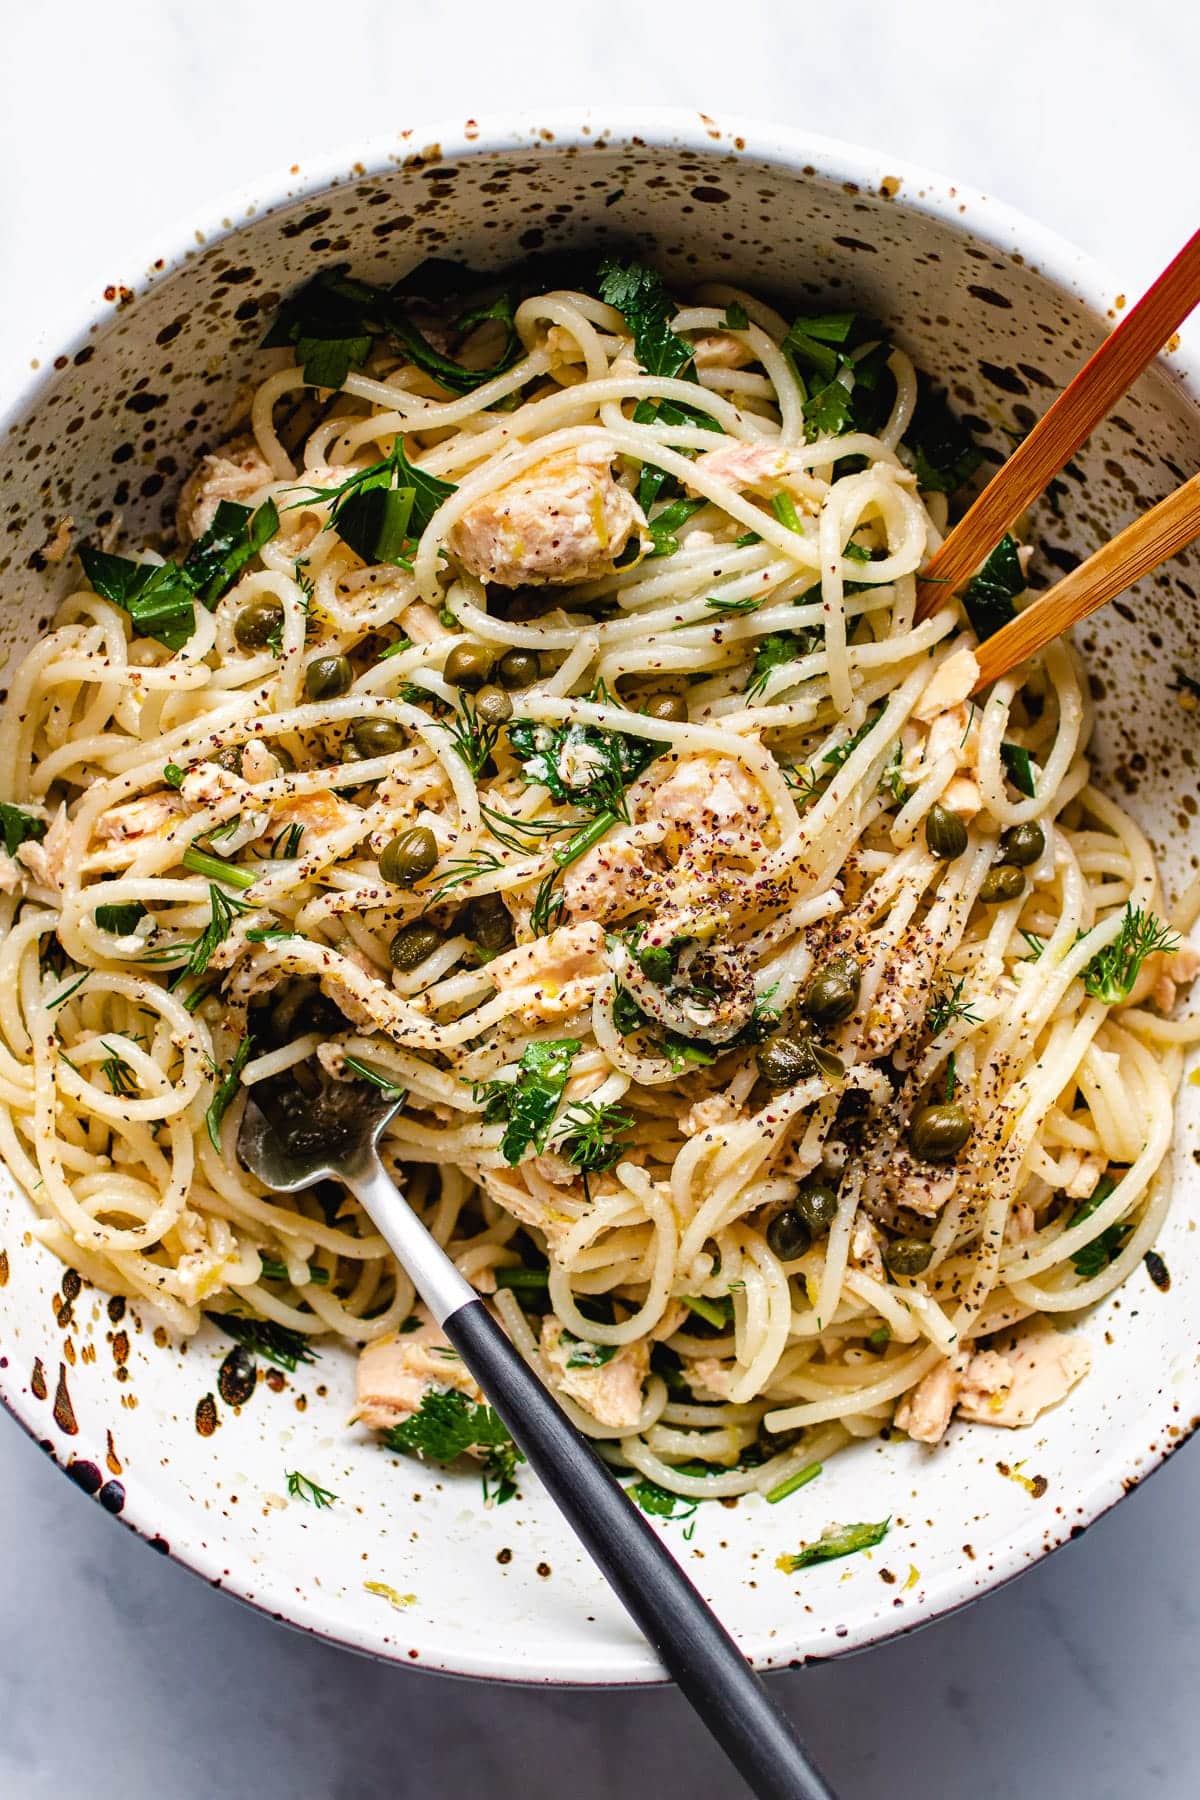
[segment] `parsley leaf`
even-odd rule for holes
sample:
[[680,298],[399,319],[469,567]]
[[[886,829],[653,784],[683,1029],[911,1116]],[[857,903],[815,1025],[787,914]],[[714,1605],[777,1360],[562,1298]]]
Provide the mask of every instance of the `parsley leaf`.
[[382,291],[346,275],[347,264],[324,270],[284,303],[262,343],[263,348],[293,345],[307,383],[324,388],[340,388],[352,368],[362,367],[370,354],[373,339],[366,322],[369,311],[376,307]]
[[[1089,1280],[1100,1274],[1119,1254],[1132,1228],[1132,1222],[1124,1219],[1117,1221],[1072,1255],[1070,1260],[1075,1271],[1082,1279]],[[1115,1190],[1118,1181],[1107,1171],[1101,1177],[1092,1195],[1074,1212],[1069,1223],[1073,1226],[1095,1213]]]
[[851,311],[797,317],[781,344],[804,394],[804,419],[809,442],[824,436],[837,436],[849,429],[876,430],[885,418],[880,384],[890,350],[877,323]]
[[688,520],[708,502],[702,498],[690,499],[682,498],[670,502],[648,520],[648,529],[652,542],[652,547],[646,554],[647,560],[673,554],[679,547],[678,531]]
[[332,501],[328,526],[365,562],[408,567],[413,548],[440,505],[456,491],[455,486],[409,463],[399,435],[388,457],[353,474],[340,487],[310,490],[316,497]]
[[278,511],[274,501],[269,500],[256,510],[225,500],[220,500],[210,526],[191,547],[183,563],[181,573],[195,593],[210,610],[229,589],[242,569],[278,532],[280,525]]
[[175,652],[182,648],[195,631],[195,616],[192,585],[182,570],[172,562],[156,565],[141,563],[84,546],[78,552],[86,575],[94,591],[129,614],[135,634],[153,638]]
[[680,376],[692,362],[693,350],[691,344],[671,329],[671,321],[677,309],[658,273],[645,264],[633,262],[624,265],[615,257],[606,257],[599,266],[599,293],[604,302],[620,312],[633,335],[635,351],[639,362],[649,374],[671,378]]
[[723,322],[724,329],[731,331],[744,331],[748,329],[750,322],[745,307],[739,302],[735,301],[728,304]]
[[0,801],[0,830],[3,834],[4,848],[9,857],[15,857],[16,851],[23,842],[40,840],[46,834],[47,822],[37,818],[11,803]]
[[463,1393],[434,1390],[426,1393],[416,1413],[384,1433],[384,1441],[391,1450],[415,1452],[437,1464],[448,1465],[469,1451],[484,1452],[485,1490],[488,1475],[497,1482],[496,1503],[502,1503],[515,1493],[514,1475],[517,1465],[525,1460],[496,1411],[486,1404],[472,1402]]
[[[655,742],[595,726],[569,721],[554,725],[518,718],[508,725],[508,740],[527,783],[545,785],[555,802],[573,804],[594,818],[608,811],[620,818],[626,818],[625,789],[658,756],[661,747]],[[601,689],[595,697],[602,701],[607,698]]]
[[1000,749],[1000,758],[1008,776],[1019,792],[1031,798],[1036,797],[1036,784],[1031,757],[1027,748],[1008,742],[1002,742]]
[[462,337],[485,321],[496,320],[504,325],[504,338],[500,356],[490,365],[481,369],[469,369],[435,349],[410,321],[393,313],[390,324],[390,331],[404,347],[414,364],[451,392],[461,395],[469,393],[503,373],[519,359],[523,347],[514,322],[514,296],[508,292],[489,304],[474,308],[456,320],[454,330]]
[[515,1166],[531,1146],[539,1153],[545,1149],[550,1127],[566,1084],[573,1059],[582,1046],[578,1039],[533,1043],[524,1050],[515,1080],[494,1080],[474,1086],[472,1098],[484,1101],[484,1123],[506,1122],[500,1148],[506,1162]]
[[98,927],[115,935],[126,936],[132,933],[140,919],[146,916],[146,909],[141,903],[134,901],[126,903],[105,905],[98,905],[95,910],[95,920]]
[[252,1044],[251,1037],[247,1034],[239,1042],[229,1067],[218,1083],[205,1116],[206,1127],[211,1144],[219,1154],[221,1150],[221,1129],[225,1113],[238,1091],[241,1075],[250,1055]]
[[792,1573],[815,1564],[845,1556],[878,1545],[887,1534],[891,1523],[890,1518],[878,1523],[860,1523],[828,1528],[818,1540],[803,1546],[798,1553],[778,1557],[776,1566],[786,1573]]
[[1179,939],[1155,915],[1127,905],[1123,914],[1120,931],[1111,944],[1096,953],[1083,970],[1085,990],[1089,996],[1111,1006],[1119,1005],[1128,1000],[1146,958],[1157,952],[1172,954],[1179,948]]
[[630,1497],[647,1515],[680,1519],[689,1518],[697,1512],[699,1503],[666,1489],[647,1476],[625,1489]]
[[920,376],[918,380],[918,401],[904,441],[912,456],[921,491],[954,494],[980,465],[982,456],[970,432],[950,410],[944,395]]
[[1014,538],[1007,532],[963,591],[962,601],[970,623],[981,641],[991,636],[1015,616],[1013,601],[1025,590],[1026,582]]
[[758,642],[749,682],[745,691],[747,700],[756,697],[765,691],[775,670],[795,661],[810,653],[815,646],[816,637],[813,633],[802,631],[769,633]]

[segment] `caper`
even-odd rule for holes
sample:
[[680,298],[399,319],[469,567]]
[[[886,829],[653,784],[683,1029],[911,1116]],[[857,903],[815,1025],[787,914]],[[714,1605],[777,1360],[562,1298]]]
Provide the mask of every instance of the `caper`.
[[980,888],[978,898],[985,904],[996,904],[1018,898],[1024,892],[1025,879],[1020,869],[1008,862],[1001,862],[994,866],[985,877]]
[[540,673],[540,659],[535,651],[523,649],[512,649],[502,657],[497,668],[498,677],[506,689],[517,689],[529,686],[538,680]]
[[665,722],[686,723],[690,717],[686,699],[680,694],[664,691],[650,696],[640,710],[647,716]]
[[843,1021],[852,1015],[858,1003],[861,984],[861,968],[851,957],[839,956],[831,959],[813,974],[804,993],[802,1004],[805,1014],[818,1025],[830,1025]]
[[429,827],[420,826],[409,829],[393,838],[380,853],[378,860],[379,872],[385,881],[397,886],[411,886],[431,873],[438,860],[438,849],[435,835]]
[[895,1275],[915,1275],[925,1271],[932,1258],[932,1246],[928,1241],[914,1237],[902,1237],[888,1244],[884,1253],[888,1269]]
[[924,1105],[917,1110],[910,1123],[909,1139],[912,1150],[920,1158],[930,1161],[948,1161],[953,1159],[971,1136],[971,1123],[965,1108],[956,1102],[949,1101]]
[[404,973],[412,972],[437,949],[442,940],[438,931],[428,924],[415,923],[400,928],[390,941],[389,954],[393,967]]
[[466,690],[475,690],[481,687],[490,674],[493,660],[492,653],[483,646],[467,643],[458,643],[448,654],[442,672],[444,680],[450,685]]
[[287,749],[281,745],[272,743],[269,751],[279,765],[282,772],[294,772],[296,767],[295,759]]
[[484,952],[495,953],[507,947],[513,940],[512,919],[503,901],[498,894],[484,894],[473,899],[467,909],[464,925],[465,934]]
[[352,725],[350,734],[353,743],[363,760],[396,753],[404,747],[406,740],[404,728],[396,722],[388,718],[373,717],[356,719]]
[[274,597],[263,595],[249,601],[238,610],[234,622],[234,638],[242,649],[260,649],[266,647],[282,626],[284,614],[283,604]]
[[661,986],[668,984],[674,973],[675,959],[669,946],[651,944],[643,947],[637,953],[638,966],[648,979]]
[[803,1256],[811,1245],[812,1235],[807,1224],[798,1211],[788,1208],[779,1213],[771,1220],[766,1233],[768,1247],[782,1261],[793,1261]]
[[1031,820],[1017,825],[1005,831],[1000,840],[1000,852],[1003,862],[1025,868],[1037,863],[1045,851],[1045,837],[1043,829],[1039,823]]
[[815,1067],[810,1046],[806,1041],[785,1037],[776,1037],[757,1050],[756,1061],[760,1076],[771,1087],[781,1089],[789,1087],[813,1074]]
[[795,1206],[814,1236],[823,1235],[829,1231],[836,1216],[838,1208],[838,1196],[835,1188],[826,1181],[814,1180],[805,1184],[797,1195]]
[[936,802],[927,814],[925,822],[925,838],[930,851],[941,860],[953,860],[960,856],[967,847],[967,829],[960,816]]
[[327,700],[341,696],[348,692],[353,682],[353,670],[349,659],[343,655],[327,655],[316,658],[307,665],[305,673],[305,693],[311,701]]
[[490,683],[479,690],[475,703],[475,709],[478,719],[488,726],[500,726],[513,717],[513,703],[503,688]]
[[243,746],[227,746],[216,752],[209,760],[227,771],[240,775],[241,771]]

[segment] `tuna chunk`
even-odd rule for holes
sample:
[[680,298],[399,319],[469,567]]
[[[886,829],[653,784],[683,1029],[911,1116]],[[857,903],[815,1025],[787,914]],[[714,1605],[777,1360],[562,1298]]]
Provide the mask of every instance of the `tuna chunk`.
[[386,1336],[362,1348],[356,1370],[356,1399],[351,1419],[375,1429],[386,1429],[411,1417],[429,1392],[448,1390],[463,1393],[476,1403],[484,1398],[475,1380],[423,1306],[415,1309],[422,1324],[414,1331]]
[[608,574],[633,535],[645,529],[645,517],[633,497],[611,475],[612,449],[605,441],[553,454],[467,509],[450,534],[449,548],[465,568],[483,581],[505,587],[582,582]]
[[980,675],[979,665],[971,648],[963,647],[952,653],[933,673],[913,708],[913,718],[928,724],[941,714],[954,711],[963,705],[969,697]]
[[959,1416],[972,1421],[1010,1427],[1026,1426],[1059,1401],[1086,1375],[1091,1365],[1091,1348],[1085,1340],[1060,1333],[1052,1326],[1034,1322],[1004,1339],[1002,1352],[986,1351],[973,1355],[965,1374],[958,1403]]
[[[586,1359],[596,1354],[605,1355],[607,1347],[592,1346],[567,1334],[559,1321],[547,1315],[541,1326],[541,1351],[550,1371],[551,1384],[560,1392],[573,1399],[601,1424],[615,1429],[634,1430],[642,1410],[642,1388],[649,1369],[649,1345],[645,1339],[621,1347],[601,1366],[591,1366]],[[580,1366],[570,1367],[573,1357]]]
[[222,499],[249,506],[265,485],[274,479],[273,472],[251,439],[229,443],[222,453],[206,456],[182,489],[177,506],[176,524],[180,542],[187,545],[201,536],[211,524]]
[[705,831],[736,831],[759,828],[766,812],[760,792],[742,767],[732,758],[690,757],[680,762],[672,775],[655,790],[646,808],[646,818],[678,824],[687,824]]
[[145,838],[159,834],[171,825],[185,810],[184,803],[176,793],[152,795],[113,807],[100,816],[95,825],[95,837],[99,843],[128,845]]
[[599,843],[565,873],[562,889],[565,909],[573,919],[605,921],[623,916],[641,906],[650,877],[646,864],[646,850],[642,845],[619,841]]
[[893,1425],[917,1441],[931,1444],[939,1442],[947,1429],[958,1395],[960,1378],[951,1359],[943,1359],[911,1390],[902,1397],[895,1411]]
[[822,489],[807,470],[803,454],[767,443],[730,443],[720,448],[703,454],[695,460],[694,468],[739,488],[765,495],[772,495],[786,489],[794,497],[800,512],[815,515],[819,511]]
[[602,956],[604,934],[600,925],[590,920],[559,928],[546,937],[504,953],[488,964],[488,973],[499,990],[534,989],[522,1014],[532,1021],[563,1017],[581,1006],[591,990],[591,983],[607,969]]

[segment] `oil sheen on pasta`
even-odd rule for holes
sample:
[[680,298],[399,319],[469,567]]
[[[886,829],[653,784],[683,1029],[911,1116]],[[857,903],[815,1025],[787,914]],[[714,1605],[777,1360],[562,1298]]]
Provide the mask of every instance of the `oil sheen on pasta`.
[[[1090,784],[1088,686],[1065,643],[971,704],[974,634],[956,600],[914,627],[915,573],[946,529],[948,500],[908,442],[919,384],[902,350],[819,320],[809,363],[786,346],[790,320],[753,295],[721,285],[665,308],[656,341],[592,290],[538,294],[483,324],[419,316],[439,356],[498,374],[464,385],[387,329],[354,346],[338,390],[315,387],[311,343],[269,351],[239,436],[202,462],[181,499],[176,564],[213,525],[218,500],[278,511],[275,532],[163,642],[76,573],[48,632],[12,678],[0,756],[11,837],[0,867],[0,1152],[32,1196],[40,1239],[99,1285],[153,1303],[180,1334],[231,1310],[361,1348],[358,1415],[367,1427],[403,1423],[437,1389],[476,1395],[354,1201],[332,1192],[274,1199],[237,1166],[243,1090],[303,1065],[339,1082],[366,1068],[408,1094],[383,1146],[412,1203],[607,1456],[686,1497],[774,1491],[843,1444],[895,1424],[933,1442],[952,1417],[1021,1425],[1061,1398],[1088,1367],[1086,1336],[1054,1327],[1125,1280],[1154,1242],[1169,1198],[1162,1170],[1188,1023],[1168,1016],[1193,954],[1162,930],[1130,947],[1130,925],[1169,917],[1149,845],[1131,818]],[[384,464],[378,483],[417,496],[342,513],[354,473]],[[874,379],[870,431],[845,400]],[[103,546],[157,564],[160,551]]]

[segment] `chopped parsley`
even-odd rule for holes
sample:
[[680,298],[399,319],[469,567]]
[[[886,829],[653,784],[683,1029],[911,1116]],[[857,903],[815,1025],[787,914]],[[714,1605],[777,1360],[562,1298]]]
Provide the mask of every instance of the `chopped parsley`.
[[19,846],[26,841],[39,841],[47,832],[47,823],[11,803],[0,801],[0,830],[3,834],[4,848],[9,857],[14,857]]
[[1085,990],[1089,996],[1111,1006],[1119,1005],[1128,1000],[1146,957],[1159,952],[1172,954],[1179,948],[1179,939],[1155,915],[1126,905],[1117,937],[1089,961],[1083,972]]
[[727,307],[723,323],[723,328],[728,331],[747,331],[750,323],[745,307],[738,301],[733,301]]
[[782,346],[803,395],[806,433],[809,441],[854,429],[877,430],[886,415],[880,383],[891,350],[876,322],[850,311],[798,316],[789,329]]
[[567,1039],[530,1044],[524,1051],[514,1080],[493,1080],[472,1086],[472,1098],[484,1102],[484,1123],[505,1123],[500,1149],[506,1161],[515,1167],[531,1146],[538,1154],[545,1149],[550,1129],[567,1081],[572,1061],[582,1046],[579,1040]]
[[[1070,1260],[1075,1271],[1083,1280],[1090,1280],[1099,1275],[1119,1254],[1132,1228],[1132,1221],[1122,1219],[1115,1222],[1073,1254]],[[1069,1223],[1074,1226],[1095,1213],[1115,1190],[1118,1181],[1107,1170],[1101,1177],[1093,1193],[1074,1213]]]
[[1015,617],[1014,601],[1025,589],[1026,583],[1015,539],[1007,532],[963,590],[962,602],[970,623],[980,641],[987,639]]
[[[625,790],[659,754],[659,744],[621,732],[571,721],[553,725],[517,718],[508,725],[508,742],[522,765],[522,772],[527,783],[544,785],[557,803],[573,805],[594,818],[607,813],[618,819],[626,819]],[[610,698],[601,691],[594,697],[602,702]]]
[[862,1523],[830,1527],[816,1541],[802,1546],[799,1552],[779,1557],[775,1565],[785,1573],[792,1573],[815,1564],[841,1557],[877,1546],[886,1537],[891,1521],[889,1517],[880,1523]]
[[816,634],[802,631],[769,633],[758,642],[749,682],[745,691],[747,699],[755,698],[765,691],[775,670],[810,654],[815,646]]
[[610,1344],[600,1344],[579,1338],[564,1329],[561,1335],[561,1343],[570,1348],[566,1363],[566,1369],[594,1369],[606,1366],[617,1353],[618,1346]]
[[417,541],[440,506],[457,488],[409,462],[405,454],[402,437],[398,435],[387,458],[356,472],[338,487],[309,490],[314,497],[331,502],[328,526],[367,564],[387,563],[409,569]]
[[648,1477],[644,1477],[625,1489],[629,1496],[641,1510],[649,1515],[672,1519],[690,1519],[698,1510],[698,1502],[666,1489]]
[[1027,748],[1005,741],[1000,745],[1000,758],[1008,777],[1019,792],[1030,798],[1036,797],[1036,783],[1031,756]]
[[653,547],[647,552],[647,559],[672,555],[679,547],[678,532],[685,523],[708,502],[702,498],[691,499],[681,498],[669,502],[648,520],[648,528]]
[[95,919],[98,927],[115,935],[127,936],[133,933],[140,919],[147,916],[146,908],[139,902],[134,901],[126,903],[98,905],[95,910]]
[[230,588],[243,568],[278,532],[280,523],[275,501],[269,500],[256,510],[227,500],[221,500],[207,529],[188,551],[181,572],[198,598],[211,609]]
[[[483,1452],[485,1496],[499,1504],[515,1495],[515,1471],[524,1458],[499,1416],[490,1405],[472,1402],[463,1393],[434,1390],[426,1393],[416,1413],[384,1433],[384,1441],[391,1450],[414,1452],[436,1463],[447,1466],[469,1451]],[[495,1491],[489,1494],[488,1479],[495,1481]]]
[[239,1042],[228,1069],[218,1082],[212,1099],[205,1115],[205,1123],[210,1141],[215,1151],[221,1153],[221,1128],[225,1114],[239,1087],[242,1072],[250,1055],[252,1043],[251,1037],[247,1034]]
[[951,411],[943,395],[931,386],[923,376],[918,376],[918,402],[904,441],[913,458],[919,488],[925,492],[940,492],[951,496],[981,464],[982,456],[969,430]]
[[317,1360],[307,1335],[264,1319],[252,1318],[244,1315],[207,1312],[206,1317],[224,1333],[249,1352],[292,1372],[301,1363],[310,1363]]
[[602,300],[621,313],[633,336],[635,353],[641,366],[651,375],[673,378],[682,377],[693,361],[693,346],[670,327],[677,309],[659,274],[647,265],[635,261],[624,265],[615,257],[605,257],[599,267],[599,293]]
[[505,327],[500,355],[487,368],[471,369],[436,350],[408,319],[393,313],[390,324],[391,334],[399,340],[415,365],[449,391],[462,396],[471,392],[507,371],[521,356],[523,347],[514,322],[514,295],[506,292],[489,304],[471,309],[455,320],[453,329],[460,341],[480,325],[488,321],[497,321]]

